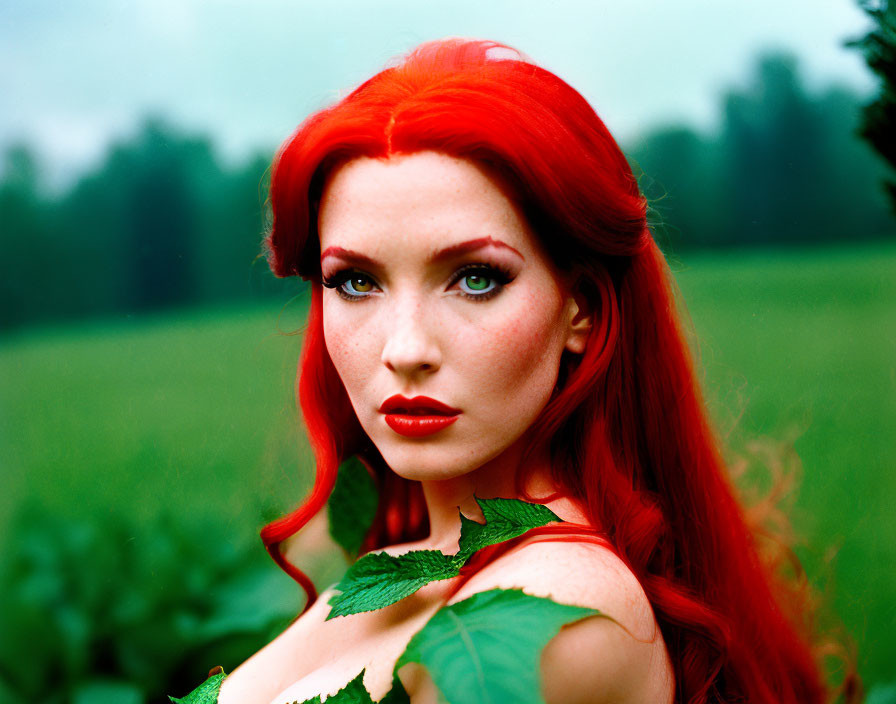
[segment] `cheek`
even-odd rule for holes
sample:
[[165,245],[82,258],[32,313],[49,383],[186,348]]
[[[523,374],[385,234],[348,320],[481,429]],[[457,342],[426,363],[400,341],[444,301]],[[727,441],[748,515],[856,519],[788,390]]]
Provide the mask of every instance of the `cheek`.
[[486,386],[495,391],[495,399],[518,399],[533,403],[549,395],[556,380],[563,344],[560,336],[559,309],[552,301],[546,306],[544,298],[534,294],[521,297],[517,305],[493,325],[483,326],[478,338],[482,347],[479,354],[470,356],[481,360],[480,368]]
[[347,317],[325,304],[323,311],[323,326],[325,346],[332,361],[350,396],[368,375],[362,365],[371,358],[370,349],[372,341],[366,338],[365,328],[352,323]]

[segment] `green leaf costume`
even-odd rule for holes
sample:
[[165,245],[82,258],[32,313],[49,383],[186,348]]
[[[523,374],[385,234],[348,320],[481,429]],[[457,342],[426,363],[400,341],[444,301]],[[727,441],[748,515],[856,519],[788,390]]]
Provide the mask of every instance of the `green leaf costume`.
[[[399,669],[410,662],[424,666],[448,704],[536,704],[540,702],[539,653],[564,624],[599,614],[595,609],[559,604],[549,599],[527,595],[518,589],[493,589],[440,609],[412,638],[393,671],[393,687],[379,704],[408,704],[409,699],[397,675]],[[355,562],[336,586],[337,593],[327,602],[332,607],[327,619],[376,610],[398,602],[430,582],[454,577],[478,550],[518,537],[530,530],[561,520],[544,506],[511,499],[476,499],[486,520],[481,524],[462,515],[458,553],[450,556],[436,550],[418,550],[395,556],[383,552],[366,554]],[[349,553],[360,548],[367,527],[357,514],[350,520],[337,519],[333,528],[333,515],[358,509],[354,502],[338,499],[331,507],[331,533]],[[325,700],[317,696],[301,704],[375,704],[363,684],[364,670],[343,688]],[[179,704],[215,704],[224,676],[222,672],[211,677],[185,699],[171,699]],[[359,481],[358,466],[339,471],[358,474],[345,483]],[[364,520],[372,520],[375,508],[365,504]],[[358,463],[368,480],[366,469]]]
[[564,624],[600,613],[592,609],[559,604],[551,600],[527,595],[520,590],[496,589],[475,594],[463,601],[441,608],[411,640],[396,666],[396,670],[410,662],[420,663],[427,669],[441,693],[452,704],[501,704],[508,701],[517,704],[536,704],[542,701],[540,696],[539,657],[543,648]]
[[480,549],[517,537],[532,529],[560,520],[555,514],[544,506],[510,499],[477,499],[485,518],[486,524],[478,523],[461,515],[461,533],[458,553],[450,557],[437,550],[421,550],[393,556],[383,552],[364,555],[347,572],[335,588],[338,592],[327,602],[332,607],[327,619],[375,610],[388,606],[408,596],[430,582],[456,577],[465,563]]
[[[357,676],[342,689],[326,699],[327,704],[410,704],[408,696],[397,677],[393,679],[392,689],[377,703],[375,703],[363,684],[364,669]],[[321,704],[321,697],[317,696],[309,700],[305,700],[302,704]],[[297,701],[291,704],[299,704]]]
[[216,674],[212,675],[185,697],[179,699],[169,696],[169,699],[175,704],[216,704],[219,691],[222,683],[226,676],[225,672],[221,671]]

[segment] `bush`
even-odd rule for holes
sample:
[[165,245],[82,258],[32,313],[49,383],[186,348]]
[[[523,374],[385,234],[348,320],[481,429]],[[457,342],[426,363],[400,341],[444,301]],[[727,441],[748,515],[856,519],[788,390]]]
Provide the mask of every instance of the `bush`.
[[237,546],[228,537],[225,525],[191,525],[186,517],[166,516],[138,530],[122,519],[108,516],[91,523],[62,520],[39,508],[23,509],[14,520],[0,575],[0,703],[140,704],[193,690],[212,666],[222,664],[229,670],[265,644],[299,612],[299,592],[295,585],[278,570],[257,543]]

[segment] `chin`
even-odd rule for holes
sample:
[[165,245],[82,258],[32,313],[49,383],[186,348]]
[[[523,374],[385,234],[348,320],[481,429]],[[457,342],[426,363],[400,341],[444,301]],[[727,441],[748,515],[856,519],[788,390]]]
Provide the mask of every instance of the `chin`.
[[373,437],[374,442],[384,461],[394,473],[403,478],[414,481],[446,480],[461,476],[475,470],[481,463],[475,453],[471,453],[468,448],[462,449],[460,445],[445,438],[423,438],[416,440],[397,437],[389,437],[385,433],[386,437]]
[[431,448],[408,448],[403,450],[381,452],[385,461],[395,474],[405,479],[415,481],[440,481],[452,479],[468,474],[478,468],[483,463],[471,458],[467,463],[459,463],[456,455],[451,459],[441,452],[432,453]]
[[479,446],[469,438],[463,441],[446,438],[440,442],[426,441],[416,443],[403,441],[378,443],[378,448],[385,462],[395,474],[409,480],[418,481],[441,481],[453,479],[473,473],[504,453],[507,448],[504,443],[492,441]]

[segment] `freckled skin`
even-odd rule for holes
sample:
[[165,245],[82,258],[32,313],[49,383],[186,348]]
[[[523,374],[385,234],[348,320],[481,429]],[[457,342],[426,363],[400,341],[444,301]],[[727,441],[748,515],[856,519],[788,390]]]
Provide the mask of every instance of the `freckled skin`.
[[[323,279],[358,297],[347,300],[330,286],[323,290],[324,341],[363,428],[396,474],[421,482],[431,533],[419,541],[385,548],[393,555],[420,548],[456,552],[460,532],[459,507],[465,516],[477,517],[474,495],[518,497],[513,478],[522,462],[527,470],[549,470],[549,457],[520,453],[528,430],[553,393],[563,352],[582,354],[592,323],[586,300],[581,311],[564,278],[556,273],[527,224],[496,184],[474,164],[429,151],[383,160],[357,158],[330,175],[323,192],[319,220]],[[328,593],[275,640],[225,680],[219,701],[223,704],[299,701],[336,692],[364,668],[364,683],[374,700],[380,700],[392,686],[394,665],[410,639],[441,606],[492,588],[524,588],[529,594],[596,609],[613,619],[591,618],[561,630],[542,654],[542,678],[546,702],[672,702],[673,678],[664,644],[643,589],[617,556],[599,544],[535,543],[516,547],[477,573],[454,595],[451,580],[432,582],[410,597],[383,609],[326,621]],[[384,400],[394,395],[430,397],[462,411],[453,424],[425,437],[405,437],[391,429],[378,409]],[[458,272],[469,264],[503,266],[511,280],[491,298],[470,300]],[[413,704],[436,702],[436,689],[424,671],[405,668],[399,674]],[[490,237],[485,247],[439,263],[429,262],[430,255],[449,246]],[[587,523],[579,507],[561,496],[546,503],[562,520]],[[547,471],[532,485],[533,495],[548,496],[557,488]],[[582,654],[606,653],[597,660]]]
[[[450,479],[484,467],[503,472],[510,455],[506,451],[520,441],[551,396],[564,349],[581,353],[585,335],[571,324],[579,308],[518,210],[484,171],[471,162],[432,152],[422,152],[383,160],[359,158],[340,168],[327,182],[321,202],[319,228],[324,279],[348,267],[360,271],[372,282],[363,298],[345,301],[334,289],[324,289],[323,312],[325,343],[361,424],[394,472],[409,479]],[[402,437],[390,428],[377,408],[393,394],[429,396],[462,411],[456,422],[434,434],[419,438]],[[489,300],[468,300],[453,277],[461,266],[478,263],[500,263],[510,270],[514,278]],[[489,246],[446,262],[428,263],[428,255],[446,246],[487,236],[511,247]],[[341,256],[326,256],[327,249],[336,247],[357,252],[377,261],[382,266],[363,267],[346,263]]]

